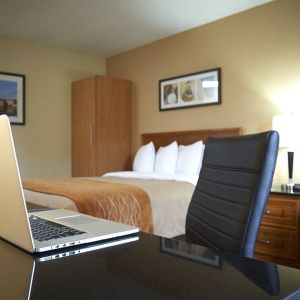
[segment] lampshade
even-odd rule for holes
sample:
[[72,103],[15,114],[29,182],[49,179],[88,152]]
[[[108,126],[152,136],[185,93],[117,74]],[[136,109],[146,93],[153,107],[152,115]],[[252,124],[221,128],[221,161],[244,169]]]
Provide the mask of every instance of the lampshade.
[[272,129],[277,131],[279,134],[280,138],[279,143],[279,147],[283,147],[292,148],[295,138],[294,134],[295,128],[295,117],[292,115],[277,115],[273,117],[272,122]]

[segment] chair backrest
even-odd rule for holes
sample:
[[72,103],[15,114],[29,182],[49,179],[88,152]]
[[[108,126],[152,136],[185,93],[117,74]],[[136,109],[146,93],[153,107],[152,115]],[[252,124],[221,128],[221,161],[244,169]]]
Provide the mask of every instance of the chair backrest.
[[256,240],[260,224],[269,195],[277,158],[279,137],[275,130],[261,133],[234,137],[216,138],[209,138],[204,154],[200,176],[189,206],[186,221],[186,236],[188,241],[208,246],[220,250],[238,253],[243,256],[254,257]]

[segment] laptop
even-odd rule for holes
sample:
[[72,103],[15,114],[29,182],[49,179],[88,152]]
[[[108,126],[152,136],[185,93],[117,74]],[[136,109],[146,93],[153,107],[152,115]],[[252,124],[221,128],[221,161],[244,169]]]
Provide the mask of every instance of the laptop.
[[66,247],[126,236],[136,233],[140,230],[137,227],[110,221],[63,209],[57,209],[31,212],[27,213],[26,205],[18,166],[9,119],[6,115],[1,115],[0,118],[0,237],[29,252],[39,252],[55,250]]

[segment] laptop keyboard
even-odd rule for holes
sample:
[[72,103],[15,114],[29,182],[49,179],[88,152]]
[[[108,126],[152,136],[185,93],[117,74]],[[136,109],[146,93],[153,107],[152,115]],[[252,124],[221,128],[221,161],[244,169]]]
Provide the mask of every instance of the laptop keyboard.
[[33,238],[41,242],[56,239],[72,236],[78,235],[86,233],[86,232],[72,228],[40,218],[36,216],[31,215],[29,218]]

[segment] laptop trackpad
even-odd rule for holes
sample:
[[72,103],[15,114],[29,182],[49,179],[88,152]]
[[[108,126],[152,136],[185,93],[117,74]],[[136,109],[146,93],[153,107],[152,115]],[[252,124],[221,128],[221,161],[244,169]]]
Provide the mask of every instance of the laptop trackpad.
[[95,218],[90,217],[86,216],[82,216],[80,215],[78,216],[74,216],[59,218],[56,219],[59,220],[60,220],[73,225],[78,225],[87,224],[99,221]]

